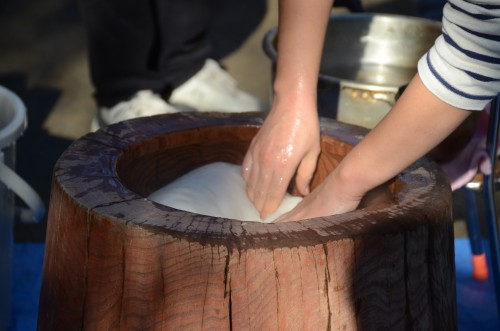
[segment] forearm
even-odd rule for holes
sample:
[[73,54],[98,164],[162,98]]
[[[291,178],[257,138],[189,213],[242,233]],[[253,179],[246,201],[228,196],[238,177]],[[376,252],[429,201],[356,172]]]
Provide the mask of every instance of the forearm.
[[261,128],[254,138],[243,161],[243,177],[247,184],[247,194],[263,218],[270,215],[279,205],[293,176],[299,191],[305,195],[309,193],[309,182],[312,177],[320,151],[319,138],[319,124],[316,103],[318,76],[324,37],[333,0],[280,0],[280,16],[277,52],[277,67],[274,85],[274,96],[271,110]]
[[317,83],[324,38],[333,0],[280,0],[279,17],[278,58],[276,76],[274,86],[275,102],[274,106],[286,104],[288,106],[275,108],[288,108],[292,106],[301,111],[315,111],[317,88]]
[[418,159],[422,157],[445,138],[471,113],[449,105],[439,99],[426,88],[417,75],[394,107],[382,121],[348,154],[335,172],[332,185],[339,185],[347,189],[350,195],[361,196],[371,189],[394,177]]

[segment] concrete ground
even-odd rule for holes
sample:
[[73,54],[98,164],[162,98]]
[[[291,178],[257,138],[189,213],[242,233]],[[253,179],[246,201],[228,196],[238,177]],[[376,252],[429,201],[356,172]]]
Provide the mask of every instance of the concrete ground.
[[[85,36],[75,1],[65,0],[5,0],[0,2],[0,84],[12,90],[20,96],[27,106],[29,126],[23,137],[18,140],[18,173],[31,184],[48,205],[53,166],[61,153],[76,139],[88,132],[91,119],[96,110],[92,98],[92,87],[89,80],[86,53]],[[241,0],[227,2],[214,23],[212,34],[217,55],[230,73],[237,79],[241,88],[269,102],[271,81],[271,63],[262,50],[262,41],[266,32],[277,25],[277,0]],[[365,11],[418,15],[416,0],[363,0]],[[16,241],[44,241],[46,222],[36,225],[16,225]],[[464,235],[463,218],[464,211],[461,196],[457,195],[456,203],[457,235]],[[338,8],[339,12],[346,8]]]

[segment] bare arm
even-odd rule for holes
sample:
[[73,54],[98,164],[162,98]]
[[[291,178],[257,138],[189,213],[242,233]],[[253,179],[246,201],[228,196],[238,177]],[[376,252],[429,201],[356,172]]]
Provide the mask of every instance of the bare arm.
[[247,194],[263,217],[270,215],[278,206],[282,200],[292,176],[297,172],[296,181],[299,189],[304,195],[309,192],[308,186],[317,162],[319,151],[319,126],[316,106],[317,82],[324,37],[333,0],[280,0],[279,20],[278,54],[276,77],[274,84],[274,97],[271,110],[262,127],[252,142],[243,163],[243,176],[247,183]]
[[290,221],[349,212],[356,208],[364,194],[395,176],[411,164],[424,155],[445,138],[471,113],[449,105],[438,98],[425,87],[417,74],[393,109],[345,158],[317,189],[309,195],[291,212],[281,217],[278,221]]

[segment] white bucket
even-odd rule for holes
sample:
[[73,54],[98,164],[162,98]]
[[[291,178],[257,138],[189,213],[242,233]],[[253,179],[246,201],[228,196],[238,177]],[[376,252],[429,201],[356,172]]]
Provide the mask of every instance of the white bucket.
[[[12,261],[14,238],[13,232],[14,220],[19,217],[21,221],[38,222],[45,214],[45,208],[43,202],[35,191],[21,178],[14,172],[16,155],[15,142],[22,135],[27,126],[26,109],[19,97],[9,90],[0,85],[0,331],[8,330],[11,320]],[[15,195],[19,196],[30,209],[15,208]]]

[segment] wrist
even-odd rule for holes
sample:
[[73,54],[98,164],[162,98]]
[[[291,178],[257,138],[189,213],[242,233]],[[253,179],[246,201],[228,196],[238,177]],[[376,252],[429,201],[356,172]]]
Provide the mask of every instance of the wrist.
[[351,165],[349,161],[343,160],[332,173],[332,179],[329,184],[341,193],[347,200],[359,200],[369,191],[378,185],[372,182],[372,179],[366,171],[362,171],[357,165]]
[[279,82],[273,85],[274,92],[272,108],[282,109],[287,112],[294,111],[300,114],[317,113],[317,96],[316,85],[313,86],[299,83],[292,83],[280,84]]

